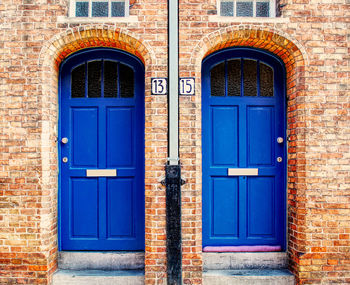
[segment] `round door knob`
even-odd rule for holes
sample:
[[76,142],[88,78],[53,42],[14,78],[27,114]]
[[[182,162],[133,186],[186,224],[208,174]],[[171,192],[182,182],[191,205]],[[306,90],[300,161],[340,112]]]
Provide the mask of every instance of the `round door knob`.
[[284,140],[283,137],[278,137],[277,139],[277,143],[281,144],[281,142],[282,144]]
[[61,141],[63,144],[67,144],[68,142],[68,138],[67,137],[63,137],[61,140]]
[[66,163],[68,162],[68,158],[67,157],[63,157],[62,160],[65,164]]
[[278,163],[282,162],[282,157],[277,157],[277,162],[280,162]]

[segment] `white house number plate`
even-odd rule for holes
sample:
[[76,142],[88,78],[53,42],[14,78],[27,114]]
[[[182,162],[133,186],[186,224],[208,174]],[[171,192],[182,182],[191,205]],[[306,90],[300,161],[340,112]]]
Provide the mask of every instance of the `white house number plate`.
[[163,95],[167,94],[167,78],[152,78],[151,81],[151,87],[152,95]]
[[192,78],[189,77],[185,78],[180,78],[179,83],[179,91],[180,95],[189,95],[187,96],[195,95],[195,78]]

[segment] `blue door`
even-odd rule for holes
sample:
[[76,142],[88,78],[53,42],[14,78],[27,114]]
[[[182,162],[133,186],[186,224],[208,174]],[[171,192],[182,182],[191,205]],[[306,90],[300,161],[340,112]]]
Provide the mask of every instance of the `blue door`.
[[285,97],[284,68],[281,62],[275,57],[267,53],[251,49],[237,48],[220,51],[204,59],[202,67],[202,100],[203,188],[203,246],[276,245],[285,248],[285,174],[286,170],[285,135]]
[[91,49],[72,55],[62,65],[60,71],[60,130],[59,134],[60,168],[60,250],[144,250],[144,71],[142,63],[135,57],[124,52],[110,49]]

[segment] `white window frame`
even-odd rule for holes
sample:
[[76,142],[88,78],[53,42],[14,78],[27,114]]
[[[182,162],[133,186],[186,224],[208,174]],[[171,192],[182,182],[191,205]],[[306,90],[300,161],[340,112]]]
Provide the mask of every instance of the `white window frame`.
[[[224,17],[243,17],[241,16],[236,16],[237,14],[237,2],[252,2],[253,4],[253,16],[251,17],[248,16],[243,18],[272,18],[276,17],[276,0],[217,0],[218,14],[219,16]],[[256,14],[256,2],[269,2],[269,16],[267,17],[257,17]],[[225,16],[221,15],[221,3],[224,2],[233,2],[233,6],[234,16]]]
[[[129,15],[129,0],[70,0],[69,15],[69,17],[74,18],[81,19],[90,18],[94,19],[103,18],[111,18],[111,19],[128,17]],[[92,14],[92,2],[108,2],[108,16],[106,17],[93,17]],[[125,15],[122,17],[113,17],[111,16],[112,12],[112,2],[124,2],[125,4]],[[76,14],[76,2],[87,2],[88,4],[88,17],[78,17],[74,14]]]

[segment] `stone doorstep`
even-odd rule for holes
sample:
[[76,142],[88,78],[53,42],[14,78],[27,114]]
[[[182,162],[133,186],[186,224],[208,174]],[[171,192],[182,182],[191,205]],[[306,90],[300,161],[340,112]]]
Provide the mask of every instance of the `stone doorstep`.
[[58,270],[53,276],[53,280],[52,285],[116,285],[144,285],[144,272],[141,270],[118,270],[114,271],[94,270]]
[[108,271],[115,270],[144,270],[144,252],[89,252],[75,251],[77,252],[69,251],[60,251],[58,257],[58,268],[65,270],[103,270]]
[[284,269],[288,267],[288,260],[286,252],[248,252],[244,253],[238,252],[229,252],[221,253],[203,252],[203,270],[218,270],[257,269]]
[[[144,252],[74,252],[64,251],[59,253],[59,270],[53,275],[53,285],[108,285],[112,284],[117,285],[144,285]],[[259,285],[294,285],[295,281],[294,276],[286,269],[287,265],[287,254],[283,252],[229,253],[209,253],[203,252],[203,285],[238,285],[242,284]]]
[[251,269],[249,270],[211,270],[203,272],[203,285],[263,285],[295,285],[295,279],[293,275],[286,269]]
[[66,251],[60,251],[58,257],[58,271],[53,274],[53,285],[135,285],[144,285],[144,252],[98,252]]

